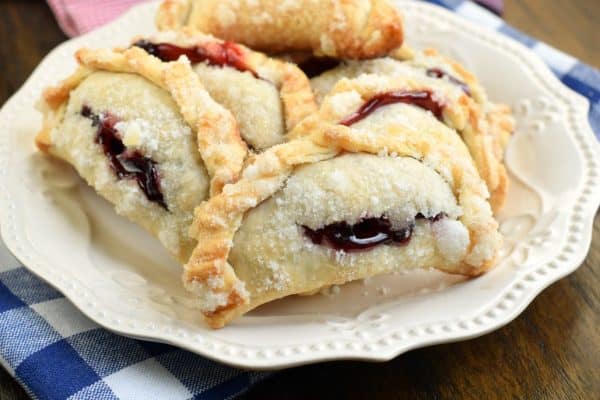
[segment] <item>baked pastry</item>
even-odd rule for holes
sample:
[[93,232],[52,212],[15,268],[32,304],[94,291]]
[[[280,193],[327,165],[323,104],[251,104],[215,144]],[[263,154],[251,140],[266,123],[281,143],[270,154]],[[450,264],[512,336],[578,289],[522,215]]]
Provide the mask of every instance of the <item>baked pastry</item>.
[[41,150],[69,162],[98,193],[115,205],[116,211],[142,226],[158,238],[174,257],[184,263],[197,243],[188,234],[194,208],[211,193],[218,193],[224,184],[237,179],[247,153],[247,148],[239,133],[235,120],[229,111],[214,101],[203,88],[198,77],[184,57],[174,62],[164,62],[135,47],[121,51],[82,49],[76,53],[81,66],[75,73],[60,84],[45,91],[40,106],[44,113],[44,124],[35,142]]
[[326,0],[322,1],[306,0],[291,1],[267,0],[164,0],[159,9],[156,18],[157,25],[160,30],[171,30],[186,26],[229,40],[245,44],[254,49],[269,53],[290,52],[311,52],[319,56],[329,56],[347,59],[366,59],[384,55],[400,45],[403,38],[402,21],[398,11],[388,0]]
[[[290,141],[273,147],[252,158],[237,182],[225,186],[221,192],[197,207],[190,233],[199,243],[184,268],[184,285],[195,297],[205,319],[213,327],[220,327],[240,315],[266,302],[289,295],[311,292],[323,287],[402,269],[433,267],[450,273],[476,276],[494,265],[502,240],[487,199],[488,192],[464,143],[454,131],[439,121],[446,108],[432,93],[407,79],[365,74],[353,80],[342,79],[323,100],[319,111],[303,120],[290,134]],[[427,108],[431,113],[421,112],[419,108]]]
[[440,79],[461,87],[467,96],[472,99],[479,109],[474,113],[478,118],[472,117],[471,127],[467,126],[461,132],[475,160],[481,175],[486,182],[490,191],[490,202],[494,211],[499,211],[505,203],[509,182],[507,173],[503,163],[504,154],[506,147],[515,127],[515,123],[510,107],[504,104],[492,102],[487,96],[486,92],[475,76],[456,61],[443,55],[435,49],[429,48],[422,51],[414,51],[403,46],[390,54],[400,60],[404,60],[411,65],[425,71],[428,76]]
[[244,46],[212,37],[212,36],[184,29],[180,31],[161,32],[148,37],[138,38],[133,44],[164,61],[175,61],[182,55],[186,55],[191,62],[202,83],[213,99],[231,111],[238,122],[242,138],[254,149],[259,151],[284,141],[286,132],[291,129],[303,118],[317,109],[308,79],[296,65],[267,57]]
[[[473,157],[480,174],[485,181],[491,194],[490,201],[494,210],[498,211],[504,203],[506,196],[508,181],[507,173],[502,162],[504,149],[513,129],[514,124],[509,108],[504,105],[495,104],[488,101],[485,91],[473,75],[467,71],[459,64],[443,56],[431,49],[420,52],[409,51],[404,47],[393,55],[397,57],[402,56],[406,60],[400,61],[391,57],[362,61],[348,61],[312,79],[311,83],[318,102],[323,98],[339,80],[345,77],[352,78],[367,73],[391,77],[404,77],[398,83],[417,86],[431,93],[431,97],[444,106],[438,117],[451,128],[459,132]],[[397,86],[396,90],[403,89]]]
[[[507,105],[492,102],[487,97],[485,90],[474,75],[457,62],[443,55],[435,49],[429,48],[418,52],[411,49],[404,44],[402,47],[393,51],[390,55],[396,59],[405,61],[418,68],[425,69],[428,76],[444,79],[463,87],[465,92],[478,104],[482,107],[482,111],[489,124],[491,134],[495,139],[497,150],[503,153],[514,129],[514,120],[510,109]],[[502,155],[497,158],[502,160]]]

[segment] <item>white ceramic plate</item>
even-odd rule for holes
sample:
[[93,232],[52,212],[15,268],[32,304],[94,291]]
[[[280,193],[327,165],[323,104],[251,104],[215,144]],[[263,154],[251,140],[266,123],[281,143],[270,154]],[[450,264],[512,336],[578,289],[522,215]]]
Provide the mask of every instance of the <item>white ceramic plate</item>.
[[501,263],[487,275],[469,281],[430,271],[380,277],[343,286],[338,294],[289,298],[266,305],[222,330],[211,330],[200,324],[198,314],[186,307],[186,296],[180,283],[180,269],[148,234],[121,218],[65,165],[41,157],[34,149],[33,138],[40,125],[40,116],[33,108],[42,88],[66,76],[76,66],[71,56],[78,47],[126,45],[132,35],[151,32],[155,4],[140,5],[115,22],[99,30],[63,44],[48,55],[19,92],[7,102],[0,113],[0,225],[5,243],[28,268],[64,293],[83,313],[110,330],[129,336],[170,343],[226,363],[251,368],[274,368],[332,359],[388,360],[412,348],[477,336],[500,327],[515,318],[543,288],[579,267],[589,248],[593,218],[600,199],[599,147],[587,121],[588,102],[563,86],[530,51],[511,40],[475,26],[446,11],[423,3],[399,3],[407,22],[409,44],[435,46],[463,62],[481,78],[493,99],[511,104],[517,114],[517,130],[509,148],[506,161],[512,177],[508,203],[500,219],[506,243]]

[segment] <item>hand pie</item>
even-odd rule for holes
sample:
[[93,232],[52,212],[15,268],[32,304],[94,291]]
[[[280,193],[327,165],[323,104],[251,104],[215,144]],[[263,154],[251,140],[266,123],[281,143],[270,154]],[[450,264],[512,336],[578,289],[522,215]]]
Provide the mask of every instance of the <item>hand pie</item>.
[[223,185],[237,179],[247,153],[246,145],[240,137],[236,122],[230,112],[211,99],[187,61],[183,58],[175,62],[162,62],[137,47],[119,52],[104,50],[81,50],[76,54],[82,67],[58,86],[45,90],[40,106],[44,112],[44,126],[35,140],[39,148],[72,164],[81,176],[101,195],[116,206],[116,211],[142,226],[156,236],[175,258],[185,263],[196,243],[188,234],[194,208],[211,193],[219,192]]
[[[184,284],[193,294],[207,322],[214,327],[220,327],[240,315],[266,302],[289,295],[310,292],[320,288],[397,270],[432,267],[451,273],[476,276],[494,265],[502,240],[487,199],[488,192],[464,143],[456,133],[439,121],[446,108],[429,90],[409,81],[375,75],[363,75],[356,79],[339,81],[322,102],[319,111],[303,120],[291,133],[289,142],[275,146],[252,158],[237,182],[225,186],[222,192],[201,204],[196,210],[190,233],[199,243],[184,268]],[[430,113],[420,112],[425,107]]]
[[457,130],[466,144],[482,177],[485,181],[491,194],[490,201],[494,210],[498,212],[505,200],[508,182],[506,171],[502,161],[505,145],[513,129],[513,121],[507,106],[494,104],[488,101],[485,92],[474,76],[457,63],[440,56],[434,50],[428,50],[422,53],[414,53],[410,59],[402,62],[389,57],[365,61],[348,61],[312,79],[311,82],[318,102],[343,77],[353,78],[365,73],[391,77],[403,77],[396,83],[413,87],[418,87],[429,93],[431,98],[442,106],[438,118],[451,128]]
[[346,59],[365,59],[384,55],[401,45],[403,37],[402,21],[398,11],[388,0],[325,0],[321,1],[307,0],[290,1],[270,0],[164,0],[160,7],[156,19],[159,30],[170,30],[185,26],[228,40],[242,43],[254,49],[269,53],[292,52],[308,52],[320,56],[328,56]]
[[241,136],[252,148],[259,151],[284,141],[285,133],[306,116],[317,109],[309,82],[304,74],[296,65],[273,59],[235,43],[225,41],[200,33],[194,33],[187,29],[180,31],[162,32],[149,37],[140,38],[133,44],[164,61],[175,61],[182,55],[187,56],[200,80],[213,99],[232,112],[239,125]]

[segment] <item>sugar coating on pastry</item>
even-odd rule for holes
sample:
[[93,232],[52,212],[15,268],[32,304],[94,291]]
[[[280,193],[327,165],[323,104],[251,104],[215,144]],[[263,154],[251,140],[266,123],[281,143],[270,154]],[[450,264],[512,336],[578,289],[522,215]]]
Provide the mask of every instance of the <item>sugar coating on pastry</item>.
[[469,243],[469,235],[468,231],[460,221],[444,218],[434,222],[431,226],[437,249],[450,263],[458,262],[464,255]]
[[[346,154],[329,160],[299,167],[279,192],[247,213],[235,237],[229,260],[234,267],[237,276],[244,282],[254,304],[302,290],[309,291],[329,284],[345,282],[372,274],[444,264],[451,265],[460,261],[466,254],[469,242],[469,232],[457,218],[462,214],[462,209],[458,204],[447,182],[430,168],[413,158],[381,156],[366,154]],[[312,243],[304,231],[304,227],[315,229],[341,221],[352,225],[367,217],[385,217],[393,227],[405,227],[415,224],[410,237],[406,244],[380,244],[364,251],[348,252]],[[440,221],[432,222],[427,219],[442,214]]]
[[[186,284],[186,289],[194,295],[191,305],[202,310],[214,311],[226,306],[228,304],[230,295],[226,292],[219,291],[220,288],[224,286],[224,281],[222,277],[212,277],[205,282],[194,281]],[[234,291],[244,296],[249,296],[245,283],[241,281],[237,281],[234,286]]]
[[284,141],[286,131],[284,119],[284,113],[278,89],[271,83],[254,77],[249,73],[241,73],[230,68],[219,68],[200,63],[194,66],[194,69],[199,76],[204,86],[215,100],[230,110],[238,122],[241,134],[244,139],[253,149],[260,150],[267,148]]
[[[171,254],[181,260],[186,260],[196,243],[187,233],[193,214],[193,210],[208,194],[209,179],[197,149],[196,136],[182,118],[179,109],[169,94],[143,78],[133,74],[105,72],[98,71],[93,73],[79,84],[70,94],[64,113],[63,120],[50,132],[52,142],[51,153],[71,163],[82,177],[100,194],[114,204],[117,212],[142,226],[158,237]],[[155,202],[149,201],[134,179],[118,179],[97,139],[98,129],[91,119],[81,114],[85,106],[96,115],[113,115],[118,121],[114,126],[129,151],[137,151],[155,162],[160,176],[160,186],[168,211]]]
[[[485,92],[474,76],[457,63],[443,57],[432,50],[417,53],[408,61],[399,61],[390,57],[364,61],[349,61],[312,79],[311,83],[319,103],[330,92],[337,83],[346,78],[362,79],[370,85],[380,81],[379,90],[383,92],[393,89],[389,85],[390,78],[396,77],[405,82],[404,86],[409,87],[411,81],[413,87],[418,86],[429,89],[444,102],[443,120],[449,127],[458,131],[468,147],[482,177],[485,181],[491,194],[490,201],[495,211],[499,211],[503,204],[506,196],[508,179],[502,160],[506,143],[514,127],[514,123],[508,107],[495,104],[488,101]],[[366,75],[375,75],[379,79],[363,77]],[[398,86],[393,90],[403,89]]]
[[[482,237],[474,248],[477,254],[470,257],[468,263],[493,259],[500,239],[495,231],[497,225],[493,220],[490,208],[486,201],[489,194],[485,185],[478,175],[467,148],[455,131],[444,124],[430,112],[412,104],[386,104],[372,112],[365,118],[351,125],[349,132],[329,133],[323,139],[324,144],[340,135],[339,140],[354,149],[358,148],[358,143],[367,148],[376,148],[380,145],[379,151],[385,154],[402,154],[412,155],[433,168],[452,186],[464,186],[454,194],[460,197],[460,204],[469,210],[460,218],[464,224],[481,230]],[[410,91],[420,87],[420,83],[415,83],[412,79],[403,77],[388,77],[371,74],[364,74],[353,80],[341,79],[322,103],[319,113],[320,117],[337,124],[347,115],[356,111],[356,107],[360,107],[359,96],[364,103],[374,96],[391,89],[403,88]],[[304,123],[298,126],[292,136],[307,134],[314,130],[314,121],[307,119]],[[326,130],[334,131],[332,126]]]

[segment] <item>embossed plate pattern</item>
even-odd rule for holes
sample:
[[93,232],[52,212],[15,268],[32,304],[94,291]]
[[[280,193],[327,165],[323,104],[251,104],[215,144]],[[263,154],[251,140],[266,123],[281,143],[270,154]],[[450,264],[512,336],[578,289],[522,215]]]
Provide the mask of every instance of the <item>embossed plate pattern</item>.
[[48,55],[17,94],[6,103],[0,113],[0,225],[5,243],[28,268],[64,293],[87,316],[111,330],[130,336],[170,343],[226,363],[251,368],[275,368],[323,360],[349,358],[385,361],[412,348],[473,337],[494,330],[515,318],[543,288],[579,267],[589,248],[593,218],[600,201],[599,147],[587,122],[587,101],[564,87],[530,51],[509,39],[475,26],[446,11],[422,3],[398,2],[406,16],[409,44],[434,46],[462,61],[480,77],[493,99],[510,104],[515,110],[518,128],[505,158],[512,177],[508,203],[499,220],[506,239],[502,260],[494,270],[478,279],[466,280],[430,270],[375,278],[362,282],[355,282],[314,297],[294,297],[266,305],[223,330],[212,331],[201,325],[197,313],[187,307],[187,298],[180,284],[179,268],[145,232],[114,214],[111,207],[86,187],[70,168],[38,155],[33,146],[33,137],[42,120],[33,107],[43,88],[68,74],[76,66],[71,56],[78,47],[125,45],[131,36],[151,31],[156,3],[139,6],[109,26],[63,44]]

